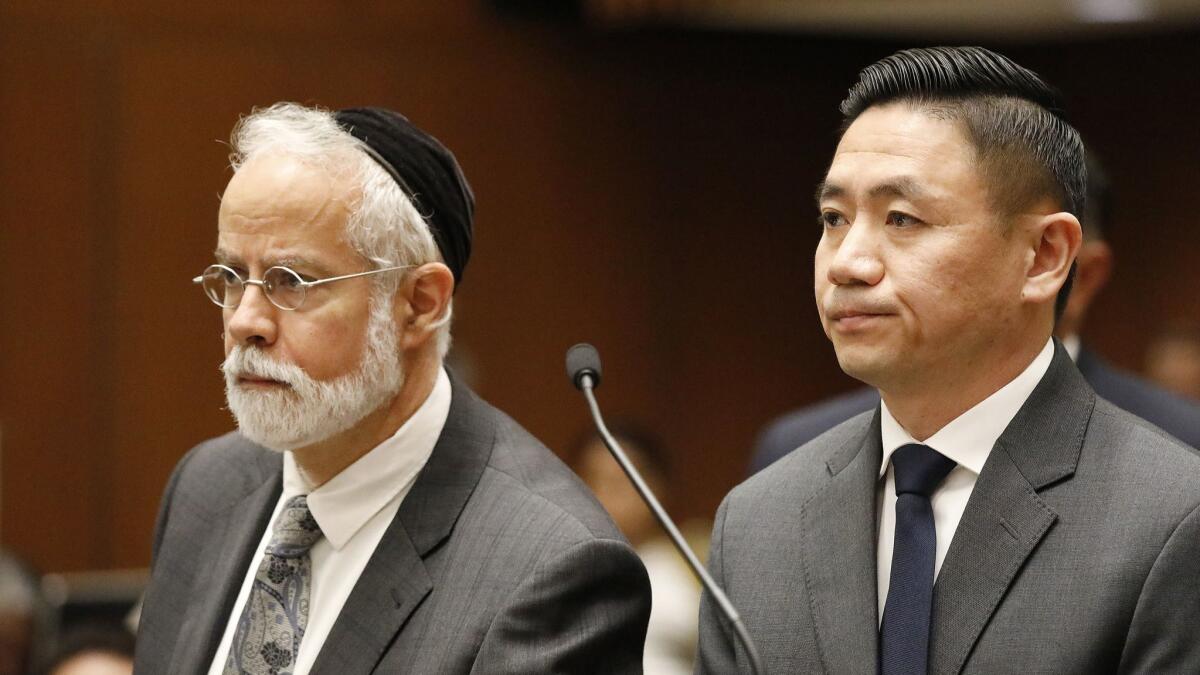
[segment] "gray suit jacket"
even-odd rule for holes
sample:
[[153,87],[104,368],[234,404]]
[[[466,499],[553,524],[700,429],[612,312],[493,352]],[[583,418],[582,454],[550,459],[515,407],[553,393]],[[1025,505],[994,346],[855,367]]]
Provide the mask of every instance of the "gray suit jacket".
[[[313,673],[640,673],[644,637],[650,606],[650,591],[644,567],[584,485],[544,447],[517,424],[455,380],[448,420],[433,452],[355,586],[316,660]],[[281,491],[282,456],[253,445],[236,433],[200,444],[179,463],[167,487],[157,525],[153,569],[140,624],[135,669],[147,675],[205,673],[223,633],[242,580]]]
[[[1200,662],[1200,457],[1156,428],[1096,397],[1059,344],[1049,371],[995,445],[979,477],[936,581],[930,651],[930,673],[1199,673]],[[729,493],[716,516],[710,563],[711,571],[739,609],[771,673],[875,673],[878,629],[876,580],[877,482],[882,453],[878,409],[852,418],[766,469]],[[746,672],[745,657],[707,598],[702,602],[699,673]]]

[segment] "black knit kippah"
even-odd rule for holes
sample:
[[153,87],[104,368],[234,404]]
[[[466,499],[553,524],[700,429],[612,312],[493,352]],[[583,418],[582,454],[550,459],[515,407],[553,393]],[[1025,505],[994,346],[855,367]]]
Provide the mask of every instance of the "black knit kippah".
[[468,183],[452,153],[437,140],[414,125],[402,115],[381,107],[343,109],[334,114],[339,126],[364,143],[364,150],[386,171],[390,174],[426,221],[445,262],[453,273],[457,289],[470,255],[473,229],[474,196]]

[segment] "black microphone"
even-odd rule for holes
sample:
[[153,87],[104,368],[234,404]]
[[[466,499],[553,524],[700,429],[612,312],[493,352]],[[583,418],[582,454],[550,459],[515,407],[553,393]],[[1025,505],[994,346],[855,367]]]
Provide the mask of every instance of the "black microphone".
[[601,366],[598,352],[591,344],[579,343],[570,348],[566,355],[567,374],[574,386],[582,391],[587,401],[593,421],[605,444],[613,456],[700,582],[732,626],[748,657],[752,673],[757,675],[765,672],[756,648],[737,611],[722,589],[715,582],[687,544],[678,529],[606,426],[601,415],[593,390],[600,382]]

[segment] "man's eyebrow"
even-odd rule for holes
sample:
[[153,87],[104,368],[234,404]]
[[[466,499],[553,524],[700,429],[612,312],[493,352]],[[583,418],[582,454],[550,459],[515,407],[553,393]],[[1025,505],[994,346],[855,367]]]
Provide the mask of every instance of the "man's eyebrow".
[[[867,193],[868,198],[895,197],[912,200],[921,200],[929,197],[928,192],[922,188],[916,180],[910,177],[901,177],[880,183],[872,187]],[[815,195],[818,204],[827,199],[842,197],[847,193],[846,189],[839,185],[822,181],[818,186]]]
[[[265,268],[279,266],[291,268],[313,273],[319,276],[329,276],[333,273],[327,266],[313,259],[293,254],[285,254],[278,257],[264,257],[262,263]],[[232,267],[245,267],[241,257],[218,247],[213,253],[217,263]]]
[[846,190],[838,185],[822,181],[816,188],[814,197],[818,205],[823,201],[827,199],[839,197],[845,194]]
[[215,260],[220,264],[228,266],[232,266],[240,263],[240,258],[233,254],[218,247],[213,254]]
[[897,197],[912,200],[919,200],[927,197],[928,193],[913,179],[906,176],[878,184],[872,187],[868,192],[869,198],[876,198],[884,196]]
[[328,267],[317,261],[312,259],[297,255],[284,255],[277,258],[268,258],[264,260],[264,267],[280,266],[294,269],[297,271],[305,271],[313,273],[321,277],[332,276],[332,272]]

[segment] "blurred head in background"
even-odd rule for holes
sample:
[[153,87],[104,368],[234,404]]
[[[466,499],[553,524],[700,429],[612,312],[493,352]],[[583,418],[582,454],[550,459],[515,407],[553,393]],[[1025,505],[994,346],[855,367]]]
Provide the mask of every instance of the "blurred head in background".
[[[635,548],[661,535],[659,525],[599,436],[592,432],[576,443],[569,459],[573,469],[591,489],[618,526]],[[670,462],[664,449],[655,436],[635,425],[628,423],[618,423],[610,426],[610,430],[641,474],[650,488],[668,509],[671,503]]]
[[1145,375],[1165,388],[1185,397],[1200,400],[1200,325],[1179,323],[1168,327],[1153,337],[1147,350],[1145,362]]
[[0,552],[0,675],[20,675],[31,671],[43,656],[50,637],[49,609],[42,595],[38,577],[24,564],[8,553]]
[[97,624],[80,626],[63,636],[56,654],[46,675],[129,675],[133,672],[134,636],[120,626]]
[[1088,309],[1101,290],[1107,285],[1113,270],[1113,252],[1108,239],[1112,226],[1111,217],[1111,193],[1109,176],[1099,160],[1090,149],[1087,154],[1087,194],[1081,222],[1083,233],[1083,240],[1077,256],[1075,278],[1061,315],[1056,325],[1055,334],[1061,338],[1078,335],[1082,329]]

